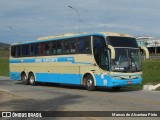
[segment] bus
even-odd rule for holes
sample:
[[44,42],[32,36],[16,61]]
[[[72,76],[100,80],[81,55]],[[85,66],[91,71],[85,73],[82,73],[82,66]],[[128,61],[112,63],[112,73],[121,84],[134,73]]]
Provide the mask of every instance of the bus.
[[42,37],[30,42],[16,43],[11,45],[10,62],[10,78],[13,80],[17,80],[21,81],[25,85],[35,85],[39,82],[46,83],[52,83],[69,84],[86,86],[86,90],[92,91],[96,89],[96,87],[109,87],[115,90],[119,90],[121,87],[130,85],[141,84],[142,82],[142,73],[141,48],[144,52],[147,60],[149,57],[149,53],[146,47],[138,46],[135,38],[132,36],[127,34],[107,32],[100,32],[91,34],[87,33],[83,34],[65,34],[54,36]]

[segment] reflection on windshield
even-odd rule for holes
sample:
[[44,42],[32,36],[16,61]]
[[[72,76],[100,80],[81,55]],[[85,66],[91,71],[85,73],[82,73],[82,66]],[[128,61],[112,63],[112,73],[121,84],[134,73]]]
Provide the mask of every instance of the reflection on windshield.
[[141,66],[140,53],[139,49],[123,48],[115,48],[116,53],[116,57],[112,62],[112,71],[123,72],[136,72],[141,71]]

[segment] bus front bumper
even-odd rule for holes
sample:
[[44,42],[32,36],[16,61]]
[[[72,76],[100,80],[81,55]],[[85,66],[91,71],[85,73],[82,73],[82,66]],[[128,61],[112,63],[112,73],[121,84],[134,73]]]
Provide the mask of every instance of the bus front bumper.
[[106,75],[102,77],[97,75],[96,77],[95,75],[96,81],[96,86],[100,86],[113,87],[125,86],[132,85],[141,84],[142,82],[142,78],[140,77],[135,78],[133,79],[134,78],[130,79],[120,79],[109,76]]

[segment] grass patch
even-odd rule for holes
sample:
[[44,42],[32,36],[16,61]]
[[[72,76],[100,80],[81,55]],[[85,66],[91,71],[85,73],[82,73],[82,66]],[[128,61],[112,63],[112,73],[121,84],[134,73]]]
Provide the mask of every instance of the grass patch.
[[139,90],[142,90],[143,88],[143,84],[138,84],[140,85],[131,85],[127,86],[127,88],[131,88]]
[[9,51],[5,50],[1,51],[3,50],[0,50],[0,57],[8,57],[9,55]]
[[143,72],[143,84],[150,84],[154,85],[160,83],[160,61],[147,61],[143,62],[143,70],[142,68]]
[[6,59],[0,59],[0,76],[9,76],[9,61],[6,57]]

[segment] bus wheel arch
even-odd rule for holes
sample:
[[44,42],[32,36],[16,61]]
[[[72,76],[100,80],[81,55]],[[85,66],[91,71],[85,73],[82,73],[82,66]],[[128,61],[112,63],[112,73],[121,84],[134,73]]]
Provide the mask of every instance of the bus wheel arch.
[[29,84],[32,86],[35,86],[36,84],[36,77],[34,73],[35,72],[30,71],[28,75]]
[[26,72],[24,71],[22,71],[21,74],[21,78],[22,84],[27,85],[29,84],[28,76]]
[[82,85],[85,85],[88,91],[92,91],[95,90],[96,84],[96,80],[93,74],[94,73],[88,72],[84,74],[82,80]]

